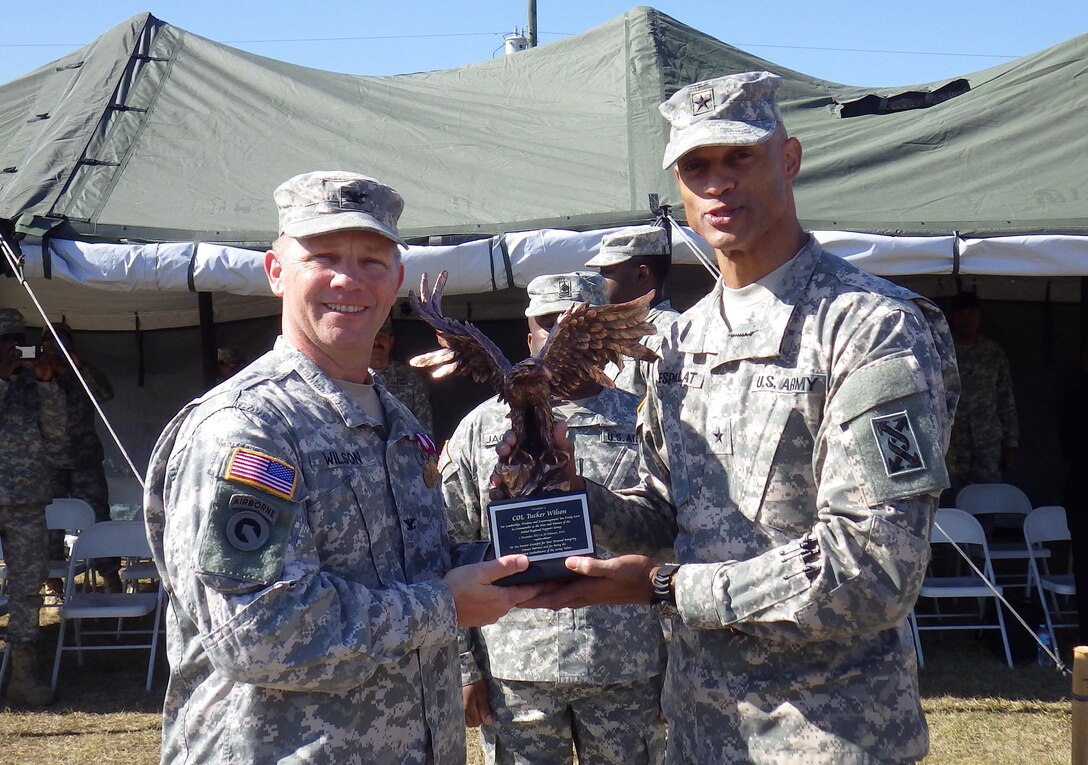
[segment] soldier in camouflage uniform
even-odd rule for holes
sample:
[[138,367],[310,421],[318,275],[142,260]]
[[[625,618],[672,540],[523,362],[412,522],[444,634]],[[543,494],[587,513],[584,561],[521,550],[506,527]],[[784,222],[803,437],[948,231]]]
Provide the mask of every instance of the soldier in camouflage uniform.
[[404,203],[395,191],[368,177],[346,172],[313,172],[294,177],[276,189],[281,234],[264,260],[272,291],[283,300],[283,333],[269,353],[183,409],[166,428],[152,454],[145,499],[147,531],[169,600],[167,644],[171,670],[164,711],[162,763],[233,762],[464,763],[465,747],[457,653],[458,629],[492,622],[540,587],[495,587],[490,582],[528,567],[524,555],[454,568],[433,443],[409,411],[368,374],[370,349],[403,278],[396,225]]
[[377,376],[388,390],[410,409],[423,426],[426,432],[433,433],[432,409],[429,394],[424,377],[404,364],[392,358],[395,337],[391,318],[387,318],[376,336],[371,359],[371,372]]
[[981,314],[977,297],[974,293],[962,292],[954,297],[949,317],[963,389],[959,408],[953,425],[947,463],[953,490],[971,483],[1002,482],[1004,471],[1011,470],[1015,463],[1019,431],[1016,406],[1008,360],[1003,350],[980,332]]
[[[582,610],[563,609],[555,612],[515,610],[491,626],[469,631],[461,658],[467,721],[473,727],[483,721],[481,740],[487,763],[553,765],[572,762],[572,742],[582,763],[660,763],[664,753],[664,726],[659,719],[659,679],[662,667],[662,640],[657,619],[647,605],[596,605]],[[591,382],[570,401],[555,401],[554,415],[567,423],[568,434],[577,446],[582,474],[613,490],[634,485],[638,479],[635,443],[636,396]],[[508,406],[494,396],[467,415],[446,445],[441,462],[444,495],[455,534],[462,542],[490,538],[485,518],[490,477],[496,462],[495,448],[509,427]],[[538,353],[560,313],[579,301],[599,305],[606,303],[604,279],[596,273],[537,276],[528,286],[529,353]]]
[[0,484],[0,526],[7,569],[10,602],[6,640],[11,644],[11,677],[4,695],[9,699],[35,705],[46,705],[52,701],[53,693],[49,686],[41,682],[34,643],[39,634],[40,589],[48,569],[47,533],[44,508],[52,497],[45,453],[48,444],[62,442],[66,432],[66,415],[64,398],[48,365],[24,361],[18,347],[26,343],[26,329],[22,314],[17,309],[0,309],[0,461],[4,477]]
[[676,619],[662,701],[669,729],[667,763],[865,764],[918,762],[927,752],[928,736],[917,687],[916,659],[907,622],[929,559],[928,535],[939,492],[949,484],[943,458],[959,388],[950,333],[936,306],[907,290],[865,273],[824,250],[798,223],[791,185],[800,168],[801,144],[786,135],[774,95],[780,78],[763,72],[720,77],[683,88],[661,107],[673,130],[663,166],[674,165],[688,223],[716,249],[721,278],[715,289],[667,330],[661,344],[662,359],[640,414],[640,485],[615,494],[587,480],[599,542],[613,550],[651,553],[664,542],[673,543],[675,562],[658,566],[642,555],[568,559],[567,566],[588,576],[529,604],[555,606],[594,602],[651,602],[658,612]]
[[[47,449],[53,497],[75,497],[86,501],[93,508],[97,522],[110,520],[108,487],[104,466],[104,450],[96,429],[97,413],[77,375],[60,349],[56,348],[53,336],[46,331],[42,343],[42,362],[50,366],[66,400],[68,429],[66,440]],[[57,323],[54,327],[97,401],[103,403],[113,398],[112,388],[105,374],[76,354],[71,329],[65,323]],[[104,580],[108,591],[120,592],[119,559],[99,559],[95,567]],[[63,559],[63,531],[50,531],[50,559]]]
[[[586,263],[586,267],[596,267],[606,282],[607,299],[609,303],[619,303],[633,300],[652,290],[656,294],[646,318],[657,327],[659,335],[680,316],[665,295],[665,285],[671,266],[671,248],[666,230],[658,226],[648,225],[630,227],[605,235],[597,254]],[[623,369],[610,362],[604,371],[620,389],[632,392],[640,399],[645,396],[648,364],[626,359]],[[656,336],[649,336],[643,340],[653,345]]]

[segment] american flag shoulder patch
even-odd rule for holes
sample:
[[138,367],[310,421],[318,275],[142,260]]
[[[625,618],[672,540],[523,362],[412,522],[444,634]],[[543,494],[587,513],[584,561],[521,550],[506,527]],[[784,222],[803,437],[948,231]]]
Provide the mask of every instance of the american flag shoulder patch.
[[257,488],[285,500],[293,500],[297,489],[298,473],[294,467],[283,461],[249,448],[235,447],[227,462],[224,478]]

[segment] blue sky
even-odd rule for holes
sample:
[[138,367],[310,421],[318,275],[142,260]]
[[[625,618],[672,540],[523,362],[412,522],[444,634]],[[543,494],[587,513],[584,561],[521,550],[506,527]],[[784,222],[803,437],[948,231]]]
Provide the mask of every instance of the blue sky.
[[[376,75],[451,68],[500,54],[503,34],[526,25],[526,0],[480,0],[467,2],[339,0],[280,2],[276,0],[158,0],[36,0],[30,3],[0,0],[4,33],[0,39],[0,84],[69,53],[131,15],[146,11],[184,30],[262,55],[327,70]],[[988,0],[984,3],[965,0],[918,0],[908,3],[879,0],[759,0],[747,8],[741,3],[657,0],[654,7],[721,40],[786,67],[826,79],[854,85],[904,85],[924,83],[987,68],[1088,32],[1088,4],[1082,0]],[[596,26],[635,6],[631,3],[613,0],[537,0],[540,44],[545,44]]]

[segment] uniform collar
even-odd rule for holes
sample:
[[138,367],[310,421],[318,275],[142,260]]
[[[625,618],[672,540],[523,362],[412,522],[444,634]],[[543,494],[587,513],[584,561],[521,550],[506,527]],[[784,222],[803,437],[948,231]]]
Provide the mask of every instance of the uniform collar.
[[[276,341],[274,350],[292,367],[317,395],[326,401],[348,427],[368,426],[378,428],[384,427],[365,413],[331,378],[312,361],[301,353],[280,335]],[[385,412],[390,442],[402,437],[411,437],[421,430],[407,408],[388,391],[378,375],[372,375],[376,392]]]
[[719,279],[713,291],[697,304],[696,308],[686,313],[678,330],[678,349],[686,353],[715,355],[714,365],[746,359],[774,358],[780,355],[783,338],[796,305],[812,277],[821,249],[816,240],[810,235],[802,247],[788,262],[786,272],[779,294],[774,294],[760,320],[746,325],[727,328],[720,309],[722,298],[722,283]]

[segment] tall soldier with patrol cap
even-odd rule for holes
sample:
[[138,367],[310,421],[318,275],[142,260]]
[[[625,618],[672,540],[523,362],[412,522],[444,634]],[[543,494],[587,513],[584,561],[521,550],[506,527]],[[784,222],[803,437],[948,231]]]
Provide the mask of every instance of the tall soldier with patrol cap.
[[614,494],[587,480],[598,542],[614,551],[652,552],[663,543],[673,543],[675,562],[659,566],[639,554],[606,559],[570,558],[566,565],[589,576],[532,603],[554,607],[600,602],[653,602],[659,612],[675,618],[662,705],[669,723],[668,763],[910,763],[926,756],[928,739],[917,687],[916,660],[907,622],[929,559],[928,535],[938,495],[949,484],[942,457],[959,392],[952,342],[944,318],[931,302],[829,255],[798,223],[792,188],[801,164],[801,145],[787,135],[775,100],[778,76],[756,71],[712,79],[683,88],[660,107],[672,128],[663,166],[674,166],[689,225],[714,247],[722,277],[714,290],[665,331],[655,380],[640,414],[640,485]]
[[23,316],[17,309],[1,308],[0,313],[0,465],[4,474],[0,484],[0,526],[8,575],[10,602],[6,639],[11,649],[11,675],[4,695],[10,700],[38,706],[50,704],[54,696],[51,687],[42,681],[35,644],[39,634],[40,589],[48,572],[48,541],[44,507],[53,499],[46,450],[64,446],[67,436],[67,411],[64,393],[54,380],[52,366],[24,359],[18,347],[26,342],[26,329]]
[[[480,725],[485,759],[488,763],[558,765],[571,762],[574,748],[580,762],[619,765],[660,764],[664,750],[664,726],[659,717],[659,676],[662,670],[662,639],[659,621],[646,604],[594,606],[583,610],[562,609],[554,613],[518,609],[493,625],[467,631],[461,659],[467,724]],[[629,392],[590,382],[568,400],[554,401],[554,416],[567,424],[569,436],[578,446],[581,473],[614,490],[637,483],[635,436],[637,398]],[[510,425],[509,406],[494,397],[480,404],[464,418],[442,451],[443,490],[455,535],[463,542],[490,538],[486,519],[491,472],[495,465],[495,448]],[[605,279],[591,272],[537,276],[528,284],[529,353],[539,353],[561,313],[576,303],[605,304]]]
[[462,763],[465,749],[457,653],[458,628],[493,622],[538,587],[495,588],[492,580],[528,567],[523,555],[453,569],[433,443],[407,409],[367,372],[370,350],[403,278],[397,222],[404,203],[394,190],[366,176],[345,172],[312,172],[289,179],[275,191],[281,232],[264,261],[272,291],[283,299],[282,335],[270,352],[183,409],[165,429],[152,455],[145,498],[147,531],[170,602],[167,640],[171,674],[164,708],[163,763],[243,762]]
[[[598,251],[585,265],[589,267],[596,267],[606,283],[608,303],[620,303],[633,300],[653,290],[654,297],[646,319],[658,327],[658,335],[680,315],[672,306],[665,293],[665,286],[671,266],[671,248],[666,229],[655,225],[645,225],[625,228],[605,235]],[[622,369],[610,362],[604,372],[620,388],[631,392],[641,399],[646,393],[646,376],[648,365],[633,359],[627,361]],[[644,342],[653,342],[657,335],[644,337]]]

